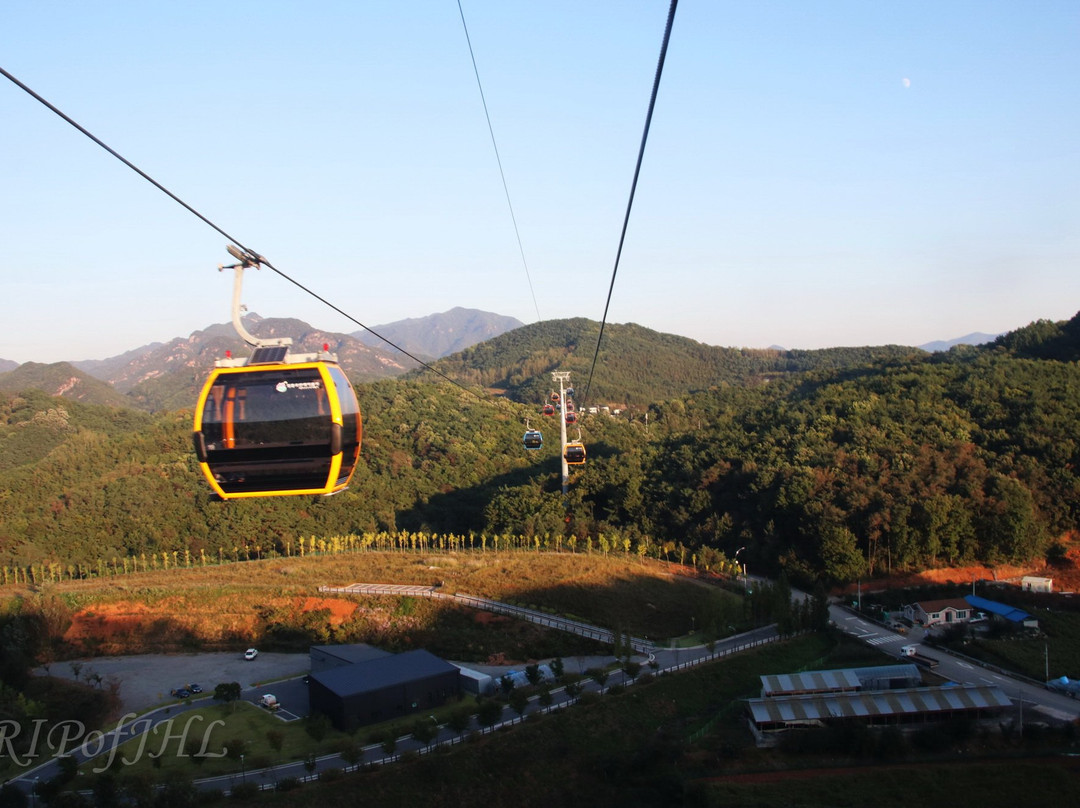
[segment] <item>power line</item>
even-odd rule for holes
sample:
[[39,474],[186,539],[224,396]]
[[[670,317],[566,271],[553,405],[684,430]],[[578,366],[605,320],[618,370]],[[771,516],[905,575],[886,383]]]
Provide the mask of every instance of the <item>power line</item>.
[[458,6],[481,99],[502,182],[520,253],[537,317],[538,322],[542,320],[539,310],[529,271],[521,238],[495,136],[485,96],[461,2],[458,0]]
[[270,261],[247,247],[241,240],[230,234],[105,143],[0,66],[0,73],[17,86],[154,186],[220,234],[243,250],[253,263],[266,266],[281,277],[393,348],[447,381],[482,400],[486,398],[466,387],[366,325],[273,265]]
[[630,192],[623,223],[616,256],[592,363],[582,402],[587,401],[591,387],[615,282],[642,163],[655,105],[678,0],[671,0],[653,85]]

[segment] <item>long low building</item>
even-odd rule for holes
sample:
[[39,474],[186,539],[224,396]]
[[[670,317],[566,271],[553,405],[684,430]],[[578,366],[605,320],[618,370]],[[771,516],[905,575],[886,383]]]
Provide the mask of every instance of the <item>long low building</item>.
[[787,674],[760,675],[762,698],[811,694],[919,687],[922,681],[918,667],[912,664],[892,665],[830,670],[809,671]]
[[845,722],[859,722],[871,725],[882,725],[937,721],[957,716],[984,717],[994,715],[1011,706],[1011,701],[999,687],[984,685],[952,685],[940,687],[923,687],[880,691],[842,692],[749,699],[748,710],[752,726],[759,740],[765,735],[801,728],[827,726]]

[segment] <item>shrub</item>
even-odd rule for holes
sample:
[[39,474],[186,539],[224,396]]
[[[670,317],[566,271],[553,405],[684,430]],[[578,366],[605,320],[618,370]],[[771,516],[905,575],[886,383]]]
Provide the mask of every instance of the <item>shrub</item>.
[[232,787],[230,793],[230,797],[235,800],[247,800],[252,798],[258,794],[260,789],[257,783],[249,781],[237,784]]

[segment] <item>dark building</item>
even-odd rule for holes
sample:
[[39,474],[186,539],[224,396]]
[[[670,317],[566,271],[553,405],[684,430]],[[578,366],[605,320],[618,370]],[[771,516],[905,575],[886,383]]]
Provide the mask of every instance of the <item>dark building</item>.
[[348,732],[358,727],[430,710],[459,695],[461,689],[459,669],[424,650],[416,650],[405,653],[380,657],[329,668],[311,674],[309,692],[311,710],[326,713],[336,728]]
[[335,668],[392,656],[391,653],[363,643],[356,644],[311,646],[309,650],[310,662],[310,672],[314,674]]

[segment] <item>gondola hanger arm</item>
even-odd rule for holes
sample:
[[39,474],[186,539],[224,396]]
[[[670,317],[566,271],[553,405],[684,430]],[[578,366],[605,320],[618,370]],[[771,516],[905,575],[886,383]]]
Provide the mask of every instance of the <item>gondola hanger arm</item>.
[[229,244],[226,249],[239,263],[228,265],[219,265],[219,271],[232,268],[234,272],[232,307],[232,323],[239,336],[249,345],[255,348],[263,347],[292,346],[292,339],[287,337],[281,338],[265,339],[256,337],[247,330],[242,321],[241,313],[244,308],[241,301],[242,291],[243,273],[245,269],[251,267],[258,268],[266,261],[262,256],[246,251]]

